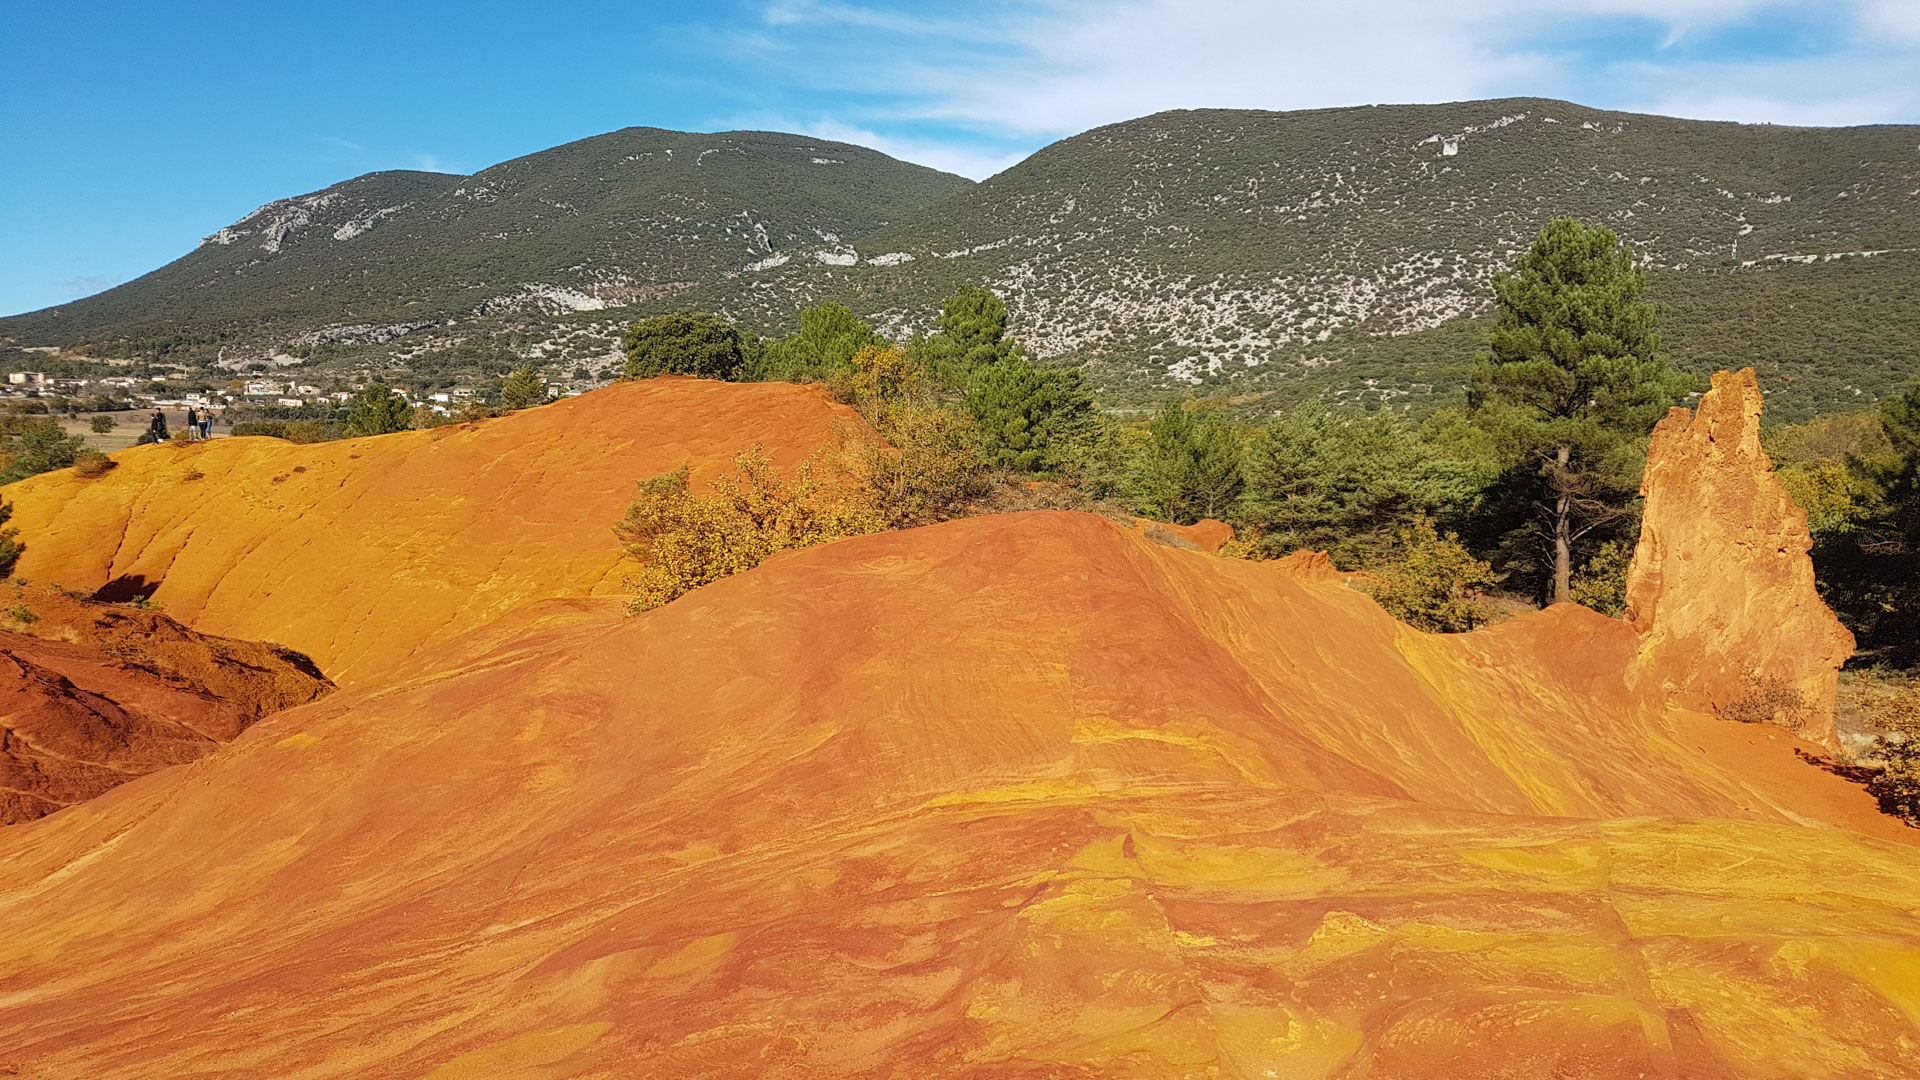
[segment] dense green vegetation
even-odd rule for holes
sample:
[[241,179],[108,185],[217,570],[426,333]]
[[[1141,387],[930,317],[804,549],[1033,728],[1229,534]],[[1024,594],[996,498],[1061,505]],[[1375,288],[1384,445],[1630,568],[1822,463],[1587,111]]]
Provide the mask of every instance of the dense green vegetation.
[[625,344],[627,358],[623,371],[624,378],[635,379],[667,374],[726,380],[738,379],[745,364],[742,334],[723,318],[712,313],[688,311],[639,320],[626,329]]
[[[1302,548],[1326,549],[1343,569],[1367,571],[1383,604],[1417,626],[1453,632],[1485,622],[1495,588],[1543,603],[1559,595],[1618,616],[1638,513],[1637,486],[1651,427],[1690,382],[1665,362],[1656,308],[1643,300],[1644,280],[1613,233],[1568,221],[1551,224],[1497,286],[1500,315],[1461,365],[1472,375],[1469,394],[1418,423],[1392,410],[1302,405],[1252,425],[1202,400],[1174,401],[1134,419],[1090,408],[1076,370],[1031,362],[1005,331],[998,297],[978,289],[960,290],[943,305],[942,330],[900,346],[863,345],[844,361],[812,344],[805,364],[783,368],[823,376],[830,390],[860,409],[901,453],[858,452],[838,465],[875,496],[867,508],[884,525],[917,524],[1022,501],[1041,480],[1045,504],[1145,515],[1184,524],[1215,516],[1236,526],[1235,552],[1251,558],[1277,557]],[[1861,640],[1863,662],[1915,663],[1920,596],[1920,384],[1875,410],[1769,429],[1767,439],[1788,488],[1810,513],[1822,590]],[[881,335],[840,305],[807,311],[788,343],[874,341]],[[701,334],[636,338],[665,370],[697,365],[658,346],[674,340],[691,355],[730,328],[713,316]],[[763,377],[776,368],[748,362],[733,377]],[[736,330],[752,353],[757,338]]]

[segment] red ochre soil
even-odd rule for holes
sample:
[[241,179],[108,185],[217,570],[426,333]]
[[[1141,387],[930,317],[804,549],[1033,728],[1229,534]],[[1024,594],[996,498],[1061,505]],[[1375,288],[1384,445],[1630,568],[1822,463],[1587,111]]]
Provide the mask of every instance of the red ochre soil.
[[695,490],[730,467],[730,458],[757,442],[784,469],[836,439],[836,428],[867,434],[857,415],[818,389],[787,384],[734,384],[670,377],[627,383],[486,422],[304,446],[262,436],[136,448],[113,455],[118,467],[96,480],[66,470],[30,478],[6,488],[28,548],[15,572],[23,578],[122,599],[147,591],[173,616],[203,632],[277,642],[306,653],[343,686],[383,672],[406,671],[414,650],[484,623],[525,602],[559,596],[617,595],[621,590],[621,548],[610,530],[634,495],[634,481],[690,464]]
[[267,719],[208,756],[0,835],[0,1063],[24,1077],[1082,1077],[1915,1077],[1920,1066],[1920,853],[1841,779],[1805,766],[1786,783],[1787,734],[1656,710],[1623,680],[1639,641],[1626,625],[1568,605],[1466,636],[1429,636],[1399,625],[1310,556],[1257,565],[1161,545],[1102,517],[1048,512],[967,520],[796,551],[631,620],[607,599],[556,599],[417,651],[404,670]]
[[0,594],[9,597],[0,632],[0,825],[30,820],[93,797],[131,778],[200,757],[235,736],[260,717],[322,696],[333,687],[303,656],[277,646],[197,634],[157,612],[86,602],[50,590],[15,587]]

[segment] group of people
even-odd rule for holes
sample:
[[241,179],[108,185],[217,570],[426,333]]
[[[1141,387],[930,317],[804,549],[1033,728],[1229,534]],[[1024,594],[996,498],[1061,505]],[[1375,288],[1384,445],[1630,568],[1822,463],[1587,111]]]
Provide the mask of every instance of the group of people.
[[[188,407],[185,419],[186,438],[190,441],[202,441],[210,439],[214,415],[211,410],[197,411],[192,407]],[[153,442],[166,442],[170,437],[167,419],[163,410],[156,409],[150,421],[149,433]]]

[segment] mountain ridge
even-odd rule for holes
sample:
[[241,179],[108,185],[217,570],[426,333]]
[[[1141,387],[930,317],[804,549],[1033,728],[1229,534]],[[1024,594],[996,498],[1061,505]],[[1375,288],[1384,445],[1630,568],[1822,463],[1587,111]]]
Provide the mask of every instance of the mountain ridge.
[[[1007,296],[1014,331],[1037,357],[1084,367],[1110,406],[1128,407],[1187,392],[1273,408],[1303,400],[1427,410],[1450,399],[1492,307],[1487,281],[1551,216],[1574,215],[1619,230],[1649,266],[1651,296],[1669,304],[1668,339],[1679,363],[1698,372],[1756,364],[1781,420],[1872,403],[1913,371],[1920,334],[1920,126],[1784,127],[1609,112],[1549,99],[1518,99],[1293,111],[1179,109],[1093,129],[1057,142],[978,184],[827,140],[765,132],[698,134],[629,127],[437,183],[430,213],[355,200],[353,185],[404,187],[375,173],[283,203],[339,193],[318,223],[299,226],[283,243],[326,249],[292,271],[257,268],[299,261],[262,248],[285,223],[248,227],[276,202],[230,227],[242,240],[76,304],[0,321],[0,338],[19,344],[86,345],[90,354],[203,363],[336,348],[327,361],[369,371],[469,339],[508,341],[521,356],[607,374],[624,321],[681,306],[714,309],[759,332],[784,333],[801,306],[838,299],[896,336],[929,330],[939,301],[961,283],[983,283]],[[161,297],[157,278],[193,260],[209,272]],[[663,167],[610,180],[621,156],[642,152]]]

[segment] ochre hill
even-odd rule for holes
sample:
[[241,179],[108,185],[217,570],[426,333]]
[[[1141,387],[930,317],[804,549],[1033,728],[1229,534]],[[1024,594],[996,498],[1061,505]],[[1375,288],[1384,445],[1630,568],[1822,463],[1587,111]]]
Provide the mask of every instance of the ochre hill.
[[835,426],[861,430],[857,415],[814,388],[775,383],[739,385],[670,377],[623,384],[476,424],[301,446],[265,437],[135,448],[115,455],[117,468],[95,480],[64,470],[31,478],[6,489],[28,548],[16,571],[21,577],[120,598],[149,593],[177,618],[203,632],[279,642],[306,653],[343,686],[404,665],[421,644],[458,634],[531,599],[619,593],[621,549],[611,530],[634,493],[634,481],[690,463],[696,486],[727,468],[732,456],[758,442],[784,468],[836,439]]
[[1806,767],[1802,784],[1778,784],[1796,743],[1778,729],[1664,715],[1624,681],[1639,642],[1629,626],[1566,605],[1472,635],[1433,637],[1400,625],[1310,557],[1254,564],[1166,546],[1095,516],[1051,512],[974,519],[795,551],[631,620],[611,601],[554,601],[412,658],[410,672],[271,717],[208,757],[0,835],[0,1063],[36,1080],[161,1077],[953,1077],[1784,1078],[1913,1076],[1920,1033],[1920,846],[1843,781]]
[[153,611],[83,601],[52,590],[13,586],[0,631],[0,825],[30,820],[93,797],[138,775],[199,758],[265,715],[314,700],[333,689],[304,656],[275,645],[198,634]]

